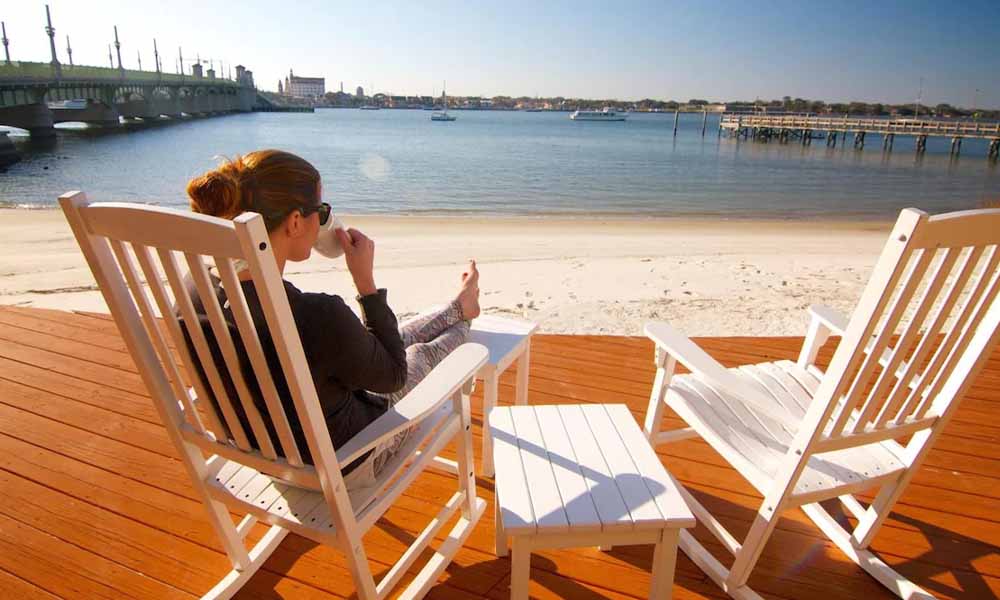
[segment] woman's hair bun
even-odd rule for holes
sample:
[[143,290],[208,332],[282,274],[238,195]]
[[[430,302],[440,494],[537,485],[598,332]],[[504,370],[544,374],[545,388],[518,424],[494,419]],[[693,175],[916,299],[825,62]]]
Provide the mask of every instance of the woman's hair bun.
[[257,212],[263,215],[268,231],[273,231],[294,209],[315,206],[320,202],[319,192],[320,174],[309,162],[293,154],[280,150],[266,149],[256,151],[224,161],[219,167],[193,179],[188,183],[187,192],[191,201],[191,207],[195,212],[223,218],[231,219],[247,211]]
[[193,179],[189,182],[186,191],[191,200],[191,208],[196,212],[230,219],[242,213],[245,209],[242,202],[238,170],[242,162],[238,157],[235,161],[228,161],[220,167]]

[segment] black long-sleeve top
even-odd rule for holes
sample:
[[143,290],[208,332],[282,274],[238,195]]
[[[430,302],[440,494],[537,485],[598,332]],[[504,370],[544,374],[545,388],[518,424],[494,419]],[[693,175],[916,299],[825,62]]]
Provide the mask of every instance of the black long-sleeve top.
[[[387,410],[387,401],[370,393],[391,393],[402,388],[406,381],[406,356],[395,315],[388,305],[386,290],[380,289],[377,293],[357,298],[362,310],[361,321],[338,295],[303,292],[287,281],[282,281],[318,396],[320,406],[334,446],[337,449]],[[304,461],[311,463],[312,459],[253,283],[244,280],[242,288],[294,438]],[[219,279],[212,277],[217,295],[239,355],[243,373],[276,451],[280,452],[280,444],[255,378],[250,376],[252,370]],[[258,446],[237,394],[228,375],[204,308],[192,282],[188,280],[188,289],[227,392],[251,445]],[[199,364],[198,371],[217,411],[218,404]],[[346,474],[366,458],[367,453],[343,469]],[[188,345],[195,357],[193,345],[188,338]]]

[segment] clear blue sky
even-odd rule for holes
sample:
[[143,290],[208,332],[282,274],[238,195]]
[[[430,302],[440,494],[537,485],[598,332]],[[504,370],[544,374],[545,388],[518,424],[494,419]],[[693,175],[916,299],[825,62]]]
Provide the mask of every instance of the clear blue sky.
[[[786,95],[830,101],[914,102],[922,76],[924,104],[944,102],[965,106],[1000,107],[1000,0],[957,2],[892,1],[874,2],[586,2],[582,1],[402,2],[308,0],[170,1],[50,0],[60,59],[66,61],[65,34],[70,34],[76,63],[105,65],[113,24],[119,27],[124,65],[135,68],[137,50],[141,50],[144,67],[152,66],[152,37],[157,37],[165,70],[173,72],[178,46],[183,46],[185,58],[208,57],[251,67],[259,87],[272,90],[291,67],[300,75],[326,77],[328,90],[336,90],[342,80],[348,92],[358,85],[396,94],[438,94],[443,80],[448,80],[448,94],[493,96],[499,94],[634,99],[772,99]],[[5,20],[13,59],[47,61],[50,54],[44,28],[44,0],[9,0],[0,4],[0,19]]]

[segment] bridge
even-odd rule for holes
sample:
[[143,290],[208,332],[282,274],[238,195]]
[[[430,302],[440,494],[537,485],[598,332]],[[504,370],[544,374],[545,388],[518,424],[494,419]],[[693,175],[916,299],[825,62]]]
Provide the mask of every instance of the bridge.
[[201,116],[253,110],[258,98],[251,71],[237,65],[235,80],[216,77],[213,69],[203,73],[201,64],[194,65],[191,74],[173,74],[117,68],[63,65],[31,62],[12,62],[0,65],[0,124],[27,130],[33,138],[55,135],[54,124],[66,122],[78,122],[106,126],[118,126],[122,119],[156,119],[162,117]]
[[733,136],[765,141],[773,139],[783,143],[795,138],[804,144],[810,144],[813,139],[826,139],[827,146],[836,146],[839,137],[846,144],[849,135],[853,135],[853,146],[858,149],[863,149],[867,134],[881,135],[883,150],[891,152],[896,135],[911,136],[916,139],[916,153],[924,153],[928,137],[951,137],[951,154],[956,157],[960,152],[963,139],[984,139],[989,141],[988,158],[995,161],[1000,155],[1000,122],[987,122],[912,118],[896,119],[798,115],[782,115],[725,113],[720,120],[720,131],[727,131]]

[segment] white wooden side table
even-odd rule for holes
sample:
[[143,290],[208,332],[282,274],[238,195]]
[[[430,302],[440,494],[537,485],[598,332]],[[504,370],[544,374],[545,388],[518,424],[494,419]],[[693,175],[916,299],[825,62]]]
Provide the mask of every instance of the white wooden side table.
[[679,485],[670,477],[625,405],[571,405],[495,407],[490,414],[489,423],[495,444],[496,555],[506,556],[509,538],[512,554],[511,599],[527,599],[531,551],[543,548],[655,544],[650,598],[667,599],[671,597],[679,529],[695,526],[695,519],[679,492]]
[[[513,364],[517,363],[517,374],[515,403],[519,405],[527,405],[531,337],[538,328],[538,323],[490,315],[481,315],[472,321],[471,336],[470,341],[485,346],[489,352],[489,359],[475,377],[484,382],[482,450],[482,475],[489,477],[494,476],[493,441],[488,422],[490,413],[498,402],[498,384],[501,374]],[[433,460],[438,468],[450,472],[457,472],[457,465],[453,460],[437,457]]]
[[498,382],[501,374],[512,364],[517,363],[517,377],[515,399],[517,405],[527,405],[531,337],[538,327],[537,323],[489,315],[482,315],[472,321],[471,342],[484,345],[489,351],[489,359],[476,376],[484,382],[482,453],[482,474],[487,477],[494,476],[494,462],[493,441],[489,426],[489,415],[498,402]]

